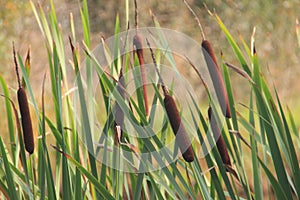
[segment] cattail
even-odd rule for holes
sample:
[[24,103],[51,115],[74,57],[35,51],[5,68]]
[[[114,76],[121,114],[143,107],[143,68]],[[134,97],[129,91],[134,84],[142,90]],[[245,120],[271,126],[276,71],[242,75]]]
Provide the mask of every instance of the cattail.
[[163,80],[160,73],[158,69],[157,63],[152,49],[148,40],[146,39],[153,61],[157,73],[159,77],[159,83],[162,87],[163,92],[165,97],[164,100],[164,106],[173,131],[176,138],[176,141],[179,147],[185,161],[188,162],[192,162],[194,159],[194,153],[192,147],[191,142],[189,139],[183,123],[181,122],[181,118],[178,111],[176,104],[173,98],[169,95],[167,90],[163,82]]
[[142,41],[141,37],[137,34],[136,34],[133,39],[133,44],[135,47],[135,52],[137,55],[139,61],[141,74],[142,85],[143,89],[143,93],[145,108],[146,115],[148,116],[149,112],[148,101],[147,91],[146,82],[146,77],[145,68],[144,63],[145,65],[144,59],[142,43]]
[[231,118],[230,108],[228,98],[227,91],[226,91],[222,75],[212,48],[211,45],[208,40],[205,39],[205,35],[201,24],[199,19],[196,14],[186,1],[186,0],[183,1],[192,14],[197,22],[198,25],[202,36],[202,51],[212,80],[217,97],[223,113],[225,117],[230,118]]
[[173,131],[176,137],[177,142],[184,159],[187,162],[192,162],[194,159],[194,153],[191,144],[184,126],[182,122],[175,102],[173,98],[169,94],[165,94],[164,102],[164,106],[167,112],[168,117]]
[[208,114],[210,122],[210,123],[214,138],[216,142],[217,148],[224,164],[230,166],[231,166],[231,163],[229,155],[227,150],[226,145],[223,138],[221,134],[221,132],[215,118],[213,114],[212,109],[210,106],[208,110]]
[[230,108],[228,98],[227,92],[225,86],[221,72],[221,71],[218,65],[212,48],[208,40],[203,40],[202,45],[202,49],[205,60],[208,67],[209,72],[215,89],[217,97],[223,113],[227,118],[231,118]]
[[32,154],[34,151],[34,139],[32,126],[30,114],[27,97],[25,90],[22,87],[21,82],[18,71],[18,65],[17,63],[15,50],[13,45],[13,50],[15,66],[19,87],[19,88],[17,92],[19,106],[21,117],[21,121],[23,133],[24,142],[26,151],[30,154]]
[[34,141],[33,132],[30,114],[27,98],[25,90],[23,88],[19,88],[17,93],[18,97],[19,108],[20,110],[21,116],[21,120],[23,132],[24,142],[26,151],[31,154],[34,152]]
[[[117,145],[118,143],[122,143],[123,138],[124,120],[124,113],[118,102],[116,102],[115,106],[115,110],[114,129],[114,144]],[[126,96],[126,87],[125,80],[123,74],[124,69],[122,64],[120,71],[119,78],[119,80],[117,84],[117,89],[123,100],[125,100]],[[126,39],[124,46],[123,45],[123,50],[125,50],[126,46]],[[123,55],[122,57],[122,61],[124,59]],[[129,28],[129,22],[128,24],[128,30]],[[120,130],[117,129],[121,128],[120,129]]]
[[[114,144],[116,145],[120,142],[122,142],[123,135],[124,121],[124,113],[117,101],[115,105],[114,131]],[[117,85],[117,89],[123,99],[125,100],[125,80],[123,76],[123,69],[121,69],[119,77],[119,81]],[[120,128],[120,134],[118,133],[117,126],[121,127]]]
[[139,34],[138,36],[138,13],[137,4],[137,0],[135,0],[135,23],[136,33],[133,39],[133,46],[135,47],[135,51],[134,51],[137,55],[139,61],[141,74],[142,83],[143,91],[144,103],[146,116],[148,116],[149,113],[148,100],[146,85],[146,79],[145,68],[144,64],[145,64],[143,51],[142,40],[140,36]]

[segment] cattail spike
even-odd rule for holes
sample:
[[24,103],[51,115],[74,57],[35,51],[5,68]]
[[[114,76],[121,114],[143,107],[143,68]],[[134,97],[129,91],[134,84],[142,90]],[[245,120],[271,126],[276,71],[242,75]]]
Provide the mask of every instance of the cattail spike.
[[182,154],[184,159],[186,162],[190,162],[194,161],[194,154],[191,143],[189,139],[185,128],[183,122],[182,124],[181,119],[175,102],[173,98],[169,95],[167,90],[163,82],[163,80],[160,73],[158,69],[157,63],[152,49],[148,40],[146,39],[148,47],[149,47],[155,68],[157,73],[159,77],[159,84],[161,84],[164,94],[165,98],[164,99],[164,106],[170,123],[174,134],[176,138],[176,141]]
[[211,46],[208,40],[204,40],[202,43],[202,49],[205,60],[211,77],[216,93],[220,106],[225,117],[230,118],[231,118],[231,115],[229,102],[227,93],[223,79],[220,68],[219,69],[215,55]]
[[217,148],[221,157],[222,160],[225,165],[227,165],[231,166],[231,163],[229,155],[227,150],[226,145],[223,138],[219,127],[213,114],[211,106],[210,108],[209,106],[208,113],[210,123],[214,138],[216,142]]
[[26,151],[31,154],[34,152],[34,139],[32,126],[29,108],[26,94],[25,90],[23,88],[19,88],[17,93],[18,97],[19,108],[20,110],[22,127],[23,131],[24,142]]
[[25,90],[22,86],[20,76],[18,70],[18,65],[14,43],[13,44],[13,54],[15,66],[15,69],[18,81],[19,88],[17,92],[19,106],[21,117],[21,121],[23,133],[23,137],[26,151],[30,154],[32,154],[34,151],[34,139],[32,126],[28,102]]
[[136,34],[133,39],[133,45],[136,47],[135,52],[137,55],[139,60],[142,79],[143,92],[145,111],[146,116],[148,116],[149,112],[148,99],[146,85],[146,77],[144,65],[144,57],[143,53],[142,40],[140,36],[138,34],[138,5],[137,0],[134,0],[135,10],[135,24]]
[[143,50],[142,41],[141,37],[137,34],[136,34],[133,39],[133,44],[135,47],[135,53],[137,54],[140,66],[141,75],[143,90],[144,103],[146,115],[147,117],[149,113],[148,100],[147,92],[146,81],[146,75],[145,68],[144,63],[145,65]]
[[[115,145],[119,143],[117,142],[122,142],[123,135],[124,121],[124,113],[117,101],[115,105],[115,106],[114,131],[114,143]],[[123,99],[125,100],[126,93],[125,88],[125,80],[123,76],[123,71],[121,68],[120,72],[119,79],[117,86],[117,89]],[[118,130],[119,129],[121,130]]]
[[209,42],[205,39],[205,35],[201,24],[199,19],[196,14],[186,1],[187,0],[183,0],[185,4],[192,14],[197,22],[202,36],[202,49],[204,56],[206,62],[208,66],[209,72],[210,73],[217,96],[218,100],[223,112],[224,116],[228,118],[231,118],[230,108],[227,94],[223,80],[220,69],[218,65],[212,48]]
[[171,126],[176,138],[176,142],[177,142],[184,159],[187,162],[192,162],[194,159],[194,154],[191,143],[189,139],[186,131],[184,126],[182,122],[174,100],[171,96],[167,94],[164,99],[164,106],[167,112],[167,113]]

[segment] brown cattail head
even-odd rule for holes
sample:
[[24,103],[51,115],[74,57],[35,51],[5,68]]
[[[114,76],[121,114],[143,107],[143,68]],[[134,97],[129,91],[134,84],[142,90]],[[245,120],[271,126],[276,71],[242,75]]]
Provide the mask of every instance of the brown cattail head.
[[[124,121],[124,113],[118,102],[116,102],[115,107],[114,126],[114,143],[116,146],[119,141],[122,142],[123,135]],[[125,86],[126,88],[125,81],[123,74],[123,69],[120,70],[119,80],[117,85],[117,89],[123,99],[125,100],[126,95]],[[121,127],[120,128],[120,134],[118,134],[117,126]]]
[[143,88],[143,94],[145,106],[146,117],[149,114],[148,99],[146,85],[146,77],[144,63],[145,63],[144,60],[143,50],[142,41],[141,37],[137,34],[136,34],[133,39],[133,44],[135,47],[135,51],[138,57],[139,62],[140,66],[141,76]]
[[25,90],[23,88],[19,88],[17,93],[18,97],[19,108],[20,110],[21,116],[21,120],[23,132],[24,142],[26,151],[31,154],[34,152],[34,139],[32,126],[29,108],[26,94]]
[[182,122],[181,124],[181,119],[177,108],[174,100],[170,95],[166,94],[164,100],[164,106],[167,112],[168,117],[173,131],[176,137],[176,142],[177,142],[184,159],[187,162],[192,162],[194,159],[194,153],[191,144],[184,126]]
[[230,118],[231,118],[231,114],[230,109],[227,92],[225,86],[222,75],[212,48],[208,40],[203,40],[202,45],[202,49],[205,60],[208,67],[209,72],[215,89],[217,97],[223,113],[225,117]]
[[13,58],[14,56],[15,69],[17,77],[19,88],[17,92],[19,106],[21,117],[21,121],[23,133],[25,148],[28,153],[31,154],[34,152],[34,140],[32,126],[29,108],[26,93],[24,88],[22,88],[22,86],[20,76],[18,70],[18,63],[16,57],[16,53],[14,45],[14,42],[13,45]]
[[231,163],[229,155],[227,150],[226,145],[223,138],[219,127],[215,118],[213,114],[212,109],[210,106],[208,110],[208,114],[210,122],[210,123],[214,138],[215,139],[218,150],[224,164],[227,165],[231,166]]
[[[115,108],[114,125],[114,129],[115,127],[114,134],[114,140],[116,146],[118,142],[118,141],[122,142],[123,135],[124,121],[124,113],[119,104],[117,103],[115,104]],[[116,127],[119,126],[120,128],[120,133],[118,133]]]

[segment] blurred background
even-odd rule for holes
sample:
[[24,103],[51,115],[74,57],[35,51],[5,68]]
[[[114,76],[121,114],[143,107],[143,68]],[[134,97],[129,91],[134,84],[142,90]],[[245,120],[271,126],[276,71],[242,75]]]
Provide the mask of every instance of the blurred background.
[[[300,5],[299,0],[289,0],[285,1],[271,0],[250,1],[246,0],[235,1],[231,0],[198,1],[188,1],[196,12],[203,26],[207,38],[212,44],[219,62],[221,62],[220,52],[224,52],[225,60],[238,66],[239,65],[224,35],[213,18],[208,14],[203,5],[205,2],[210,10],[215,9],[235,39],[239,42],[239,33],[249,45],[253,27],[256,27],[256,48],[263,73],[270,84],[275,84],[284,105],[289,105],[299,125],[300,117],[300,99],[299,95],[300,87],[299,81],[300,69],[299,65],[300,57],[299,47],[296,32],[296,19],[299,15]],[[12,41],[15,41],[16,48],[25,59],[26,51],[30,45],[31,51],[31,71],[30,80],[36,95],[40,99],[43,74],[47,71],[47,56],[44,41],[28,0],[1,0],[0,13],[0,74],[4,77],[13,92],[17,87],[17,83],[13,65],[12,50]],[[177,30],[185,33],[197,41],[201,42],[202,38],[196,22],[181,0],[157,0],[145,1],[139,0],[139,27],[153,26],[150,13],[150,9],[156,16],[162,27]],[[113,36],[116,13],[120,16],[121,31],[126,31],[125,0],[108,1],[88,0],[92,37],[92,48],[100,44],[100,35],[108,37]],[[77,28],[77,40],[82,41],[80,13],[78,8],[79,2],[75,0],[54,0],[54,4],[58,14],[57,18],[66,37],[70,34],[69,20],[71,11]],[[245,80],[231,71],[236,101],[246,103],[248,95],[248,86]],[[134,27],[134,4],[133,0],[130,3],[130,28]],[[187,74],[194,85],[200,84],[192,70],[186,70]],[[48,0],[39,0],[44,10],[49,10],[50,4]],[[4,107],[0,105],[0,111],[5,111]],[[0,127],[4,126],[6,122],[2,121]],[[66,50],[68,48],[67,37],[66,42]],[[68,60],[72,55],[67,55]],[[12,97],[16,96],[11,92]],[[36,0],[31,0],[36,4]]]

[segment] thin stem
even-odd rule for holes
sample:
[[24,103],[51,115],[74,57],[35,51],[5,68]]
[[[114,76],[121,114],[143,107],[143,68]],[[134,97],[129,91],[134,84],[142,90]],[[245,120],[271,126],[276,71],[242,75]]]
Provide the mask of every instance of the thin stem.
[[147,38],[146,37],[146,41],[151,53],[151,56],[153,60],[154,66],[155,64],[155,69],[159,77],[159,83],[162,87],[162,89],[165,96],[166,94],[167,96],[168,92],[166,88],[160,73],[158,69],[157,63],[155,57],[155,56],[149,42]]
[[128,34],[130,26],[129,21],[128,21],[127,25],[127,29],[124,43],[123,48],[121,54],[122,52],[121,61],[122,59],[122,63],[120,71],[120,75],[124,73],[124,69],[125,61],[124,59],[125,53],[127,42]]
[[186,59],[192,67],[197,74],[200,79],[200,80],[204,86],[208,94],[209,92],[208,87],[203,78],[201,74],[197,68],[187,56],[186,57],[185,55]]
[[19,73],[18,68],[18,63],[16,58],[16,54],[14,42],[13,43],[13,54],[15,66],[16,76],[17,74],[18,85],[20,89],[22,87]]
[[205,35],[201,24],[199,19],[194,11],[186,1],[187,0],[183,0],[183,1],[187,7],[194,17],[194,18],[196,21],[200,29],[201,35],[202,35],[202,39],[205,40]]
[[134,0],[135,8],[135,27],[137,33],[138,25],[138,7],[137,0]]

